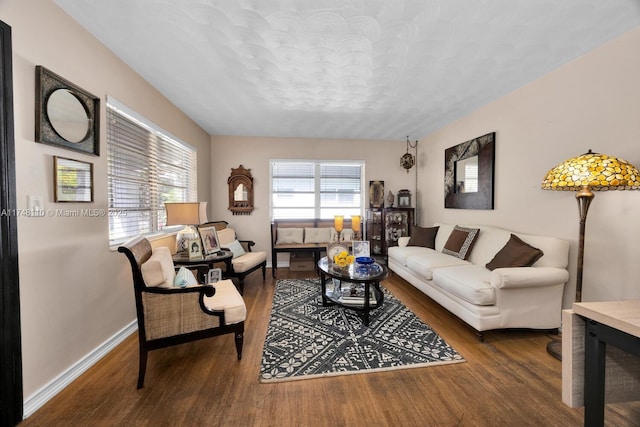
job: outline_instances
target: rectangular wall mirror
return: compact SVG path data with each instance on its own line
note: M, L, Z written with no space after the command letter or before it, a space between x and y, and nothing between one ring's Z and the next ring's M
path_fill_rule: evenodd
M494 209L494 170L495 148L495 132L493 132L449 148L445 150L445 175L444 179L445 189L445 208L472 209Z

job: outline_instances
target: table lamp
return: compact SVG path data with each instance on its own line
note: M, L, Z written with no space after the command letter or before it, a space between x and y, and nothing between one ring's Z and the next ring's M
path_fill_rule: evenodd
M612 156L596 153L590 150L582 155L568 159L549 171L541 184L541 189L546 190L576 191L576 199L578 204L580 223L576 281L575 302L582 302L582 290L585 232L587 214L590 204L594 197L593 191L620 190L640 190L640 175L638 169L626 161ZM548 344L547 348L548 352L561 361L561 341L555 340Z
M182 203L165 203L167 217L166 226L179 225L185 225L185 228L179 231L176 235L176 254L184 255L188 254L188 247L189 239L195 239L199 238L199 233L194 225L198 225L208 221L206 212L207 202L186 202Z

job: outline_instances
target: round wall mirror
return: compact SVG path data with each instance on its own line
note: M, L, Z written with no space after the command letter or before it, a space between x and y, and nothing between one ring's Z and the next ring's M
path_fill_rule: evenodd
M57 133L68 142L79 143L83 141L90 135L91 123L84 105L80 99L67 89L56 89L49 97L47 103L47 115L52 126Z

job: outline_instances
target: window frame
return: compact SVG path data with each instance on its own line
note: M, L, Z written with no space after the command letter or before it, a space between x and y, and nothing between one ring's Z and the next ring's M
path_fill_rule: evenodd
M197 202L197 149L164 129L112 97L107 96L106 109L107 171L107 200L109 221L109 244L112 248L137 235L152 236L164 236L177 232L182 226L166 227L161 224L162 218L166 219L165 202ZM111 133L126 125L134 127L134 138L126 142ZM146 160L148 169L146 179L132 178L140 171L134 171L135 163L142 164L141 160ZM135 186L148 191L139 191L140 197L128 203L124 196L137 193L129 188ZM162 155L168 153L178 153L178 160L162 161ZM116 222L119 218L124 222L121 233L114 231L117 227ZM135 220L125 220L134 213L140 217L137 228ZM171 175L168 169L181 179L166 178ZM168 189L172 189L171 196L167 199ZM117 144L120 143L116 149L111 144ZM130 231L131 226L135 228L135 232ZM112 122L120 118L122 122ZM125 206L128 204L136 204L136 206ZM119 193L117 187L123 189ZM116 153L117 148L122 152ZM115 201L119 197L120 203Z
M269 177L270 181L269 192L269 211L271 220L278 219L332 219L334 215L364 215L366 191L365 188L365 168L366 164L364 160L334 160L300 159L269 159ZM306 164L313 164L314 176L313 195L314 201L313 212L313 216L283 216L274 214L274 210L279 208L274 206L274 165L279 163ZM358 206L344 208L327 206L322 204L322 191L321 184L323 178L321 174L322 166L337 166L339 165L358 166L360 169ZM335 213L328 215L322 215L323 211L331 210L335 210ZM297 208L303 209L304 205ZM290 209L296 209L296 206Z

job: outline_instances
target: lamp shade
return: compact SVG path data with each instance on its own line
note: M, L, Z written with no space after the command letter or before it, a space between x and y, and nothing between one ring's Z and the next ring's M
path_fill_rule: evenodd
M615 157L592 152L590 149L588 153L568 159L549 171L541 184L543 190L579 191L584 187L589 187L592 191L640 189L640 175L638 169L626 161Z
M187 202L183 203L165 203L167 217L166 226L179 225L185 225L202 224L208 221L207 216L207 202Z

